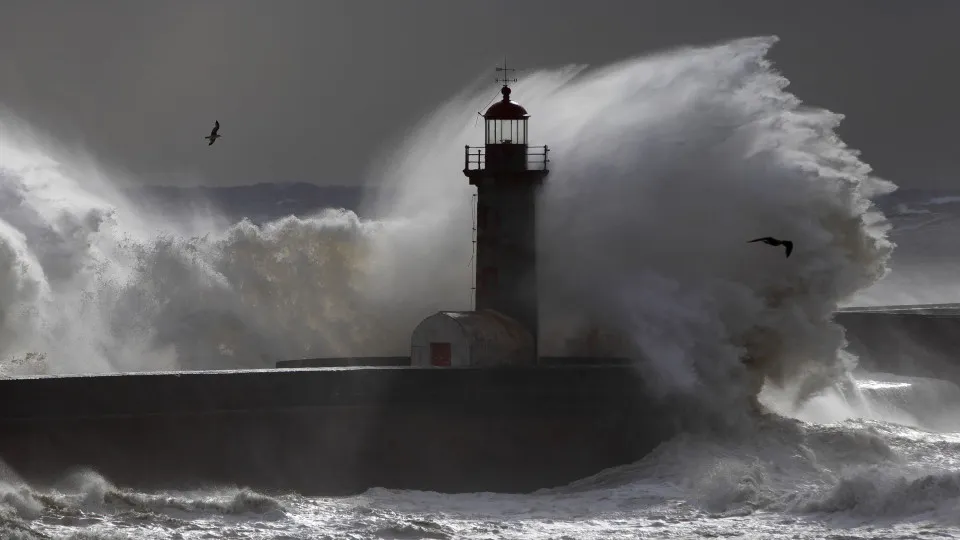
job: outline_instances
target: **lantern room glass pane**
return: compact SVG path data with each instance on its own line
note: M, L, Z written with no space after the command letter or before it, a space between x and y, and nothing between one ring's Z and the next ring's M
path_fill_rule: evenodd
M491 119L486 121L486 144L527 144L527 119L513 120L495 120Z

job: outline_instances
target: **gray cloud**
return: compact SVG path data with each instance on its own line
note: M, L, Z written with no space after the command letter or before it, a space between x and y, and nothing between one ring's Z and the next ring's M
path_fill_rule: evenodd
M225 185L270 181L307 181L325 184L352 184L363 181L368 161L442 101L493 66L504 53L526 68L584 62L603 63L666 47L752 35L778 34L782 39L773 56L801 99L848 115L842 133L880 173L903 185L949 185L960 166L954 125L960 111L960 82L951 62L960 52L960 38L954 27L960 16L960 3L950 1L898 2L883 0L812 1L793 3L742 0L719 2L673 0L669 2L540 0L471 2L443 0L225 0L145 2L122 0L6 0L0 7L0 103L42 129L52 131L66 144L88 149L101 161L125 169L136 182ZM211 149L201 140L215 117L221 121L224 138Z

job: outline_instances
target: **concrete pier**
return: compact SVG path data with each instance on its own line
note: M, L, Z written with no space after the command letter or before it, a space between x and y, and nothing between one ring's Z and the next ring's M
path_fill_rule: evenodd
M848 349L859 357L859 365L868 371L881 371L902 375L945 379L960 384L960 304L938 304L918 306L886 306L842 309L835 314L835 320L845 328L849 344Z
M481 369L345 368L142 374L0 380L0 458L27 480L39 485L56 481L73 468L91 468L118 485L147 489L239 485L267 491L295 491L305 494L330 495L357 493L373 487L459 492L525 492L564 484L640 458L663 440L672 429L666 415L644 396L638 373L629 366Z
M527 492L566 484L611 467L635 462L679 429L678 403L659 404L647 396L639 372L626 361L594 366L601 359L554 359L538 367L472 368L413 368L404 357L374 359L382 367L344 367L0 379L0 459L35 486L55 482L72 470L89 467L118 485L144 489L184 489L235 484L265 491L326 495L354 494L375 487L453 492ZM845 309L835 314L865 369L960 381L960 309L954 308ZM292 366L357 364L359 359L319 359L284 363Z

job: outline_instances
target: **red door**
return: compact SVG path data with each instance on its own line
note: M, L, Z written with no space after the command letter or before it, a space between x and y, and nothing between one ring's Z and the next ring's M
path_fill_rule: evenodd
M443 342L437 343L435 342L430 344L431 364L432 366L447 367L451 365L452 353L452 348L450 342Z

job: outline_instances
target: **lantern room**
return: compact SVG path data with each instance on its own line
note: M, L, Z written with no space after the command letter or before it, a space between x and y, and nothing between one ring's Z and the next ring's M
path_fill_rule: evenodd
M494 145L508 144L515 145L526 145L528 137L527 124L529 115L523 107L510 99L511 89L505 84L501 90L502 100L490 106L484 114L486 130L485 145Z

